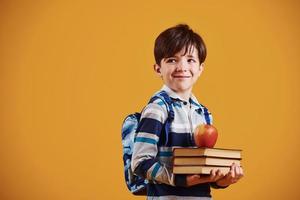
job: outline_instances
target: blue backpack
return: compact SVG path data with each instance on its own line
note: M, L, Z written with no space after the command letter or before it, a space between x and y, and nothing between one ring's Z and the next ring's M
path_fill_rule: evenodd
M134 174L131 168L131 162L135 137L137 128L140 121L141 113L135 113L127 116L124 121L122 127L122 134L123 156L123 161L124 167L125 179L127 186L131 193L135 195L147 195L147 188L148 180L145 179ZM165 129L166 137L166 143L168 140L168 135L170 127L170 123L174 120L174 113L171 99L165 91L161 91L153 96L149 102L150 103L154 102L156 99L160 99L163 101L167 108L168 113L168 117L164 125Z

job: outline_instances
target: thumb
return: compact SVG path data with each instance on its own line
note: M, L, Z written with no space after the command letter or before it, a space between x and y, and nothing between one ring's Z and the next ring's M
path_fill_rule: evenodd
M196 179L200 179L200 175L198 174L196 174L192 176Z
M190 177L191 180L196 180L200 178L200 175L196 174L192 175Z

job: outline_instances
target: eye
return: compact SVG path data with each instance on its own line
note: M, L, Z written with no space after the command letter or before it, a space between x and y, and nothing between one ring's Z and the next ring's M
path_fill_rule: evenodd
M165 61L168 63L176 63L177 62L175 58L169 58Z
M194 63L198 62L194 59L190 59L186 60L190 63L190 62Z

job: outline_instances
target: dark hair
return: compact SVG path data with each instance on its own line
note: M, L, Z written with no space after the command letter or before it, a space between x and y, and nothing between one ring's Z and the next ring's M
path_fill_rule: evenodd
M156 64L160 65L161 60L164 58L172 57L173 56L184 48L185 48L184 55L192 50L192 47L195 47L198 51L198 55L200 63L203 63L205 60L207 52L206 51L206 47L204 42L200 35L194 32L188 25L184 24L179 24L175 26L167 29L161 33L160 34L155 40L154 53Z

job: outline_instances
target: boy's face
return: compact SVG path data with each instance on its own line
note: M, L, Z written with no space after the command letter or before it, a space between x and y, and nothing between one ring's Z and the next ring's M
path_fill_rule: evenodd
M156 64L154 66L155 71L162 77L164 84L165 84L174 91L178 93L184 93L192 91L192 87L196 82L203 70L203 64L200 65L198 56L198 52L196 48L192 48L190 52L188 51L184 56L184 47L182 50L171 57L162 59L160 65Z

